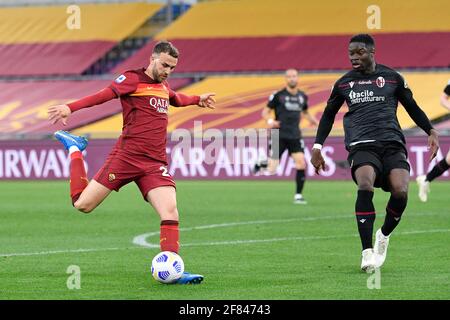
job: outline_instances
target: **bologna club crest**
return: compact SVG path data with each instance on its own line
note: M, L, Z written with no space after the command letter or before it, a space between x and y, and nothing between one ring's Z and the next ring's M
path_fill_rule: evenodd
M380 88L384 87L385 83L385 79L384 78L380 76L380 78L379 76L376 80L376 85Z

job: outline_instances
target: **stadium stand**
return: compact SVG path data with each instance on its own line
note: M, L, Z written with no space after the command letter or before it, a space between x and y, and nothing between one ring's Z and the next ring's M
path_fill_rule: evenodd
M302 2L300 6L297 0L285 0L281 6L274 0L261 0L257 5L251 0L240 1L217 1L203 2L194 6L185 14L157 35L156 39L168 39L178 46L184 55L176 71L180 73L204 72L271 71L278 71L293 67L303 70L332 70L348 68L347 49L347 41L353 33L368 32L367 23L368 16L367 9L372 3L368 1L342 1ZM397 68L415 68L446 67L450 66L450 23L445 23L450 7L450 2L440 0L429 2L415 0L401 3L383 0L376 3L383 9L382 25L380 29L370 30L377 43L377 58L381 62ZM153 43L149 43L135 55L116 68L116 70L133 67L151 50ZM247 19L250 12L253 19Z
M86 80L82 81L49 81L0 83L0 94L1 98L0 107L0 130L3 136L23 134L50 133L63 127L60 125L51 125L47 119L47 108L52 105L66 103L93 93L109 85L112 80ZM115 114L121 111L120 101L116 99L99 106L84 110L74 113L65 129L70 130ZM189 83L191 79L172 79L170 82L171 87L176 89ZM121 123L119 128L106 127L104 131L113 131L121 129Z
M0 62L0 76L58 75L80 74L108 51L134 31L161 8L161 4L135 3L110 3L106 4L80 4L80 29L69 29L71 12L67 5L63 6L8 7L0 8Z
M284 86L284 78L280 76L247 75L247 76L210 77L184 88L181 92L189 94L216 91L218 99L215 112L206 112L202 110L178 108L171 108L170 113L168 130L170 132L177 128L193 129L195 121L202 121L203 130L211 128L223 129L232 128L265 128L265 123L261 119L261 111L266 104L270 94ZM442 89L441 84L446 82L450 76L450 72L428 73L408 72L403 74L414 92L415 98L431 119L443 116L447 113L439 104L439 96ZM300 75L300 88L309 95L309 112L320 119L329 95L331 86L343 74L339 73L307 74ZM102 133L113 130L119 133L122 123L121 115L116 115L79 129L75 132L80 134L95 133ZM404 129L411 128L415 125L404 109L399 107L398 117L401 125ZM342 135L343 126L342 119L347 109L344 104L336 118L333 135ZM315 135L315 130L307 120L302 120L301 127L305 129L304 133L308 136Z
M350 36L302 36L290 37L203 39L199 40L185 39L175 39L171 41L181 50L183 57L176 69L177 73L211 72L215 73L224 72L243 72L278 71L293 67L303 70L330 70L347 69L349 65L347 54L347 43ZM377 60L383 63L397 68L414 67L442 67L450 64L450 32L448 33L379 34L374 37L377 44ZM152 41L123 63L118 65L113 71L134 68L149 55L155 42ZM422 50L415 50L419 45Z
M435 127L439 132L446 135L450 135L450 119L448 113L447 111L447 114L448 116L442 121L436 124ZM444 108L443 110L445 110Z
M172 21L176 19L190 9L190 4L182 2L180 3L171 3L171 10L166 6L164 6L148 19L136 30L124 40L120 42L105 55L82 74L92 75L109 73L117 64L128 58L150 41L154 35L158 33L168 25Z
M435 126L436 129L443 133L446 133L448 136L450 133L450 120L446 120L436 125Z
M169 132L179 128L192 128L193 119L204 121L203 128L236 128L263 127L260 112L272 92L283 86L283 77L274 74L292 67L307 71L322 71L315 74L302 74L301 86L310 96L311 112L320 118L332 84L349 66L347 55L347 43L351 33L372 32L377 43L376 61L397 68L428 68L432 72L418 73L406 73L419 103L433 120L446 114L436 99L450 76L448 72L434 72L430 69L450 66L450 23L446 23L450 2L441 0L430 2L415 0L406 2L378 1L377 5L383 9L381 29L367 30L367 9L372 3L366 0L356 2L348 0L338 2L327 0L317 3L285 0L281 6L277 0L240 1L204 1L189 7L178 7L175 17L181 16L161 31L162 24L156 26L153 19L163 20L167 9L161 5L135 2L91 4L79 4L83 13L83 27L79 30L70 30L66 28L67 6L36 6L0 8L0 33L0 76L80 75L95 74L102 77L80 77L81 81L61 80L57 82L44 81L0 83L0 128L2 132L15 133L53 132L56 128L46 123L46 109L50 104L66 102L89 94L107 85L113 77L106 72L116 73L144 66L156 41L169 38L179 49L181 54L175 77L171 80L172 87L178 89L206 76L204 80L180 91L190 93L216 91L219 102L215 113L202 114L194 110L171 109ZM107 133L118 135L122 125L119 101L113 101L87 114L84 110L74 115L67 128L77 133L100 135ZM410 128L414 125L405 112L399 111L399 118L403 128ZM343 107L340 111L333 135L342 134ZM307 134L314 135L314 129L306 122L302 122ZM124 50L134 54L129 58L118 64L124 57ZM241 72L254 73L248 76L229 76ZM221 74L217 78L208 73ZM247 19L250 11L253 19ZM335 73L322 73L341 70ZM136 47L142 48L134 53Z
M240 0L238 1L209 1L201 2L192 7L188 12L158 35L158 39L185 39L231 37L260 37L306 35L342 35L367 32L368 7L374 4L373 1L367 0L356 1L350 0L335 1L331 0L325 0L318 2L311 1L285 0L281 3L275 0ZM449 32L449 24L445 22L447 18L450 5L446 0L425 1L421 0L399 1L380 0L375 3L382 9L382 24L380 29L374 29L372 33L441 32Z

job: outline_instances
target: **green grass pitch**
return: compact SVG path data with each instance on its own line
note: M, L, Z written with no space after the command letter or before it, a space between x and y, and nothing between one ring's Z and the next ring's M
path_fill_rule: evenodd
M70 204L67 182L1 182L0 187L0 299L243 299L450 299L450 210L449 206L450 182L433 182L429 203L419 203L415 183L411 183L409 203L401 223L392 236L387 259L379 275L379 289L368 289L367 284L370 275L360 272L360 244L354 216L355 186L352 182L307 182L304 194L309 203L305 206L292 204L294 183L289 181L178 181L178 204L181 220L181 253L188 271L206 275L202 285L163 285L153 280L150 273L151 258L160 250L140 247L132 243L134 237L159 230L159 217L141 197L136 186L132 184L113 194L91 214L78 213ZM382 225L388 194L377 189L374 200L377 211L376 228ZM66 283L70 275L67 270L70 265L79 266L81 274L81 289L68 290ZM159 244L159 236L149 236L146 241L153 244Z

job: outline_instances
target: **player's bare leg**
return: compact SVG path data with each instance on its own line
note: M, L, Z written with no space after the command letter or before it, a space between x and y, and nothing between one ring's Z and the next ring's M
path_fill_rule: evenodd
M266 171L268 175L275 175L279 164L279 160L277 159L269 158L268 161L268 165Z
M82 192L77 200L73 204L76 209L84 213L89 213L95 209L111 192L111 190L94 180L91 180L87 186Z
M294 152L296 153L292 153L291 156L293 159L295 163L295 166L297 170L305 170L306 166L306 164L305 157L303 152Z
M253 168L253 173L256 174L261 173L259 174L266 175L273 175L275 174L279 164L279 160L277 159L270 158L266 159L259 159L255 164Z
M87 146L88 142L86 138L70 134L71 133L61 130L54 133L55 137L64 145L65 149L69 152L69 156L71 160L70 165L70 194L73 206L81 212L88 213L94 209L108 196L111 191L109 189L95 181L88 182L82 152Z
M292 159L293 158L297 172L296 173L296 193L294 197L294 203L299 204L307 204L307 203L302 194L303 189L305 181L305 172L306 164L305 157L303 152L296 152L291 154Z
M169 186L162 186L150 190L147 195L147 200L153 207L160 217L161 223L161 230L160 239L161 251L170 251L178 253L179 249L179 232L178 228L179 222L179 217L177 208L175 187Z
M60 130L54 133L55 138L61 142L69 153L70 160L70 194L73 206L80 211L85 213L89 213L95 208L108 196L111 191L109 189L95 181L88 182L82 152L87 146L88 142L86 138L70 134L69 132Z
M364 165L356 169L355 176L358 187L358 193L355 207L355 211L358 229L360 235L362 246L362 257L361 268L363 271L370 272L375 268L376 262L372 244L373 228L375 217L375 209L372 201L374 193L374 185L376 177L375 169L370 165Z
M409 179L410 175L408 170L398 168L391 171L389 175L389 180L391 196L386 207L386 215L384 223L381 229L377 230L375 239L374 252L376 256L377 263L377 267L381 267L385 261L389 242L389 236L399 223L402 215L407 205Z
M174 187L170 186L162 186L153 189L148 192L146 197L147 201L151 204L161 219L160 234L160 247L161 251L170 251L178 253L179 249L179 217L176 199L176 191ZM177 283L184 284L197 284L202 282L204 276L196 274L192 274L185 272Z

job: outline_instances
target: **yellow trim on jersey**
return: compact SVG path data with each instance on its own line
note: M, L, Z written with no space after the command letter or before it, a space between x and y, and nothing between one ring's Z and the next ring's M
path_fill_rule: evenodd
M136 93L129 94L129 96L153 96L169 100L169 96L168 94L156 93L152 90L148 90L150 91L147 91Z

